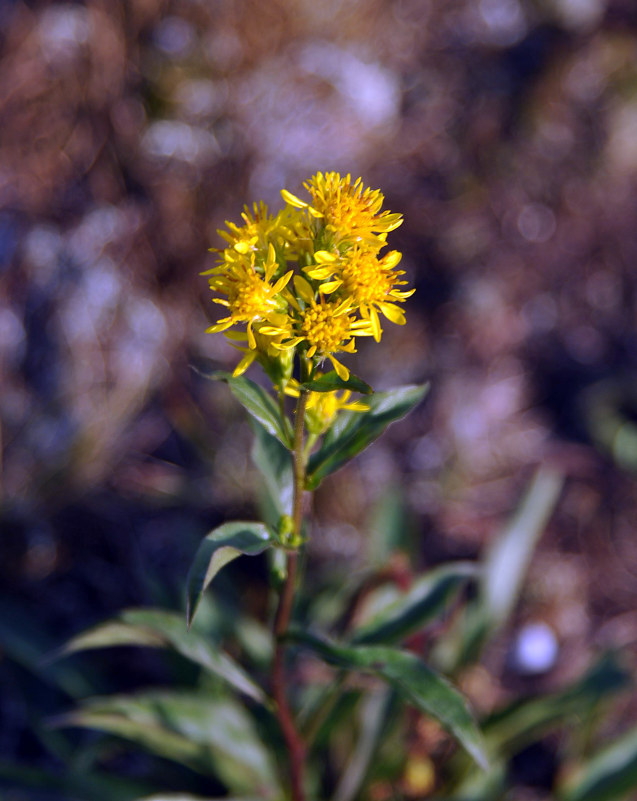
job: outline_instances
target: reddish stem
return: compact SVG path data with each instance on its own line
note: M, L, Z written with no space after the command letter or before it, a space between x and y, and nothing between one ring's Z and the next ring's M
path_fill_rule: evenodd
M283 639L288 629L293 606L298 562L298 551L292 551L287 555L287 576L279 601L274 623L275 646L272 670L272 689L276 707L276 713L289 754L292 797L293 801L304 801L305 797L303 783L306 747L297 729L286 695L285 650ZM302 503L305 480L305 467L303 453L304 419L308 393L302 391L297 406L295 422L293 459L294 468L293 533L294 541L299 542L301 537L302 517Z

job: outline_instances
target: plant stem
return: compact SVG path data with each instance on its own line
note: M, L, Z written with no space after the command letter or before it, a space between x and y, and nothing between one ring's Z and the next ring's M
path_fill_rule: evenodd
M304 801L303 779L306 747L298 731L286 696L285 657L285 649L283 638L287 631L292 613L298 563L298 550L287 553L287 576L279 601L274 623L275 647L272 672L272 687L277 717L288 749L292 797L293 801ZM307 392L301 391L297 405L294 430L293 464L294 470L293 525L293 541L297 544L301 541L303 513L302 503L305 480L305 460L303 450L305 408L307 403Z

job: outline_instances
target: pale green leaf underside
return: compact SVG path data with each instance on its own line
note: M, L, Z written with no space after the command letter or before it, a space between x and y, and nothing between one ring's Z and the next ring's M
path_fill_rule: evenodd
M260 740L251 718L243 707L231 699L189 692L155 691L132 696L113 696L88 700L80 709L70 713L57 721L58 725L93 728L125 738L160 756L182 763L201 773L217 776L233 793L246 794L255 793L263 798L271 798L278 790L275 770L268 753Z
M204 538L197 551L187 578L187 622L190 627L194 618L203 593L221 568L242 554L249 555L258 555L275 542L273 535L263 523L253 522L232 522L223 525L215 529Z
M442 613L452 597L471 579L478 575L479 569L476 564L467 562L457 562L435 569L416 580L408 592L387 607L370 621L357 629L351 641L357 644L396 643L415 633Z
M560 796L561 801L619 801L619 799L634 798L637 790L637 727L633 729L592 758L581 773L564 794Z
M67 655L78 651L118 646L141 646L173 649L183 656L223 679L235 689L261 703L266 701L264 692L234 660L213 646L206 637L196 631L188 631L181 614L162 610L148 609L132 609L122 612L116 619L107 621L72 638L61 650L60 655Z

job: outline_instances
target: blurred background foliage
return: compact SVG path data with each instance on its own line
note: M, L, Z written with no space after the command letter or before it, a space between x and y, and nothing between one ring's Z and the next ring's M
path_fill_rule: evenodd
M585 674L601 649L616 648L634 660L637 637L637 500L634 471L637 467L637 7L632 0L324 0L89 0L71 3L0 0L0 750L8 763L56 773L74 753L80 778L92 765L132 780L152 775L156 785L216 793L217 789L163 761L135 754L112 738L51 730L46 721L88 694L188 680L190 666L146 651L111 651L51 664L42 658L77 631L133 604L181 609L186 570L202 534L225 518L254 516L257 476L249 460L250 428L225 387L205 384L188 366L203 356L231 369L237 354L225 341L202 333L215 313L201 272L212 264L207 248L221 244L215 229L238 217L244 202L262 199L278 208L281 185L294 192L315 169L351 172L385 193L387 207L406 216L393 237L416 293L409 303L407 327L388 326L381 344L361 348L353 368L377 389L431 378L429 402L319 491L310 555L318 584L351 574L381 556L392 576L427 567L480 555L515 507L539 462L567 477L559 503L528 569L519 604L461 684L482 715L530 691L556 691ZM265 565L236 562L217 592L264 618ZM515 799L547 798L558 768L547 756L545 773L517 771ZM635 701L624 698L603 725L602 736L620 736L637 717ZM523 657L529 642L541 642L548 656L538 669ZM427 727L414 720L413 753L427 752ZM401 521L392 553L385 542L392 515ZM41 798L13 789L6 801ZM43 777L42 799L56 789ZM555 749L539 739L540 757Z

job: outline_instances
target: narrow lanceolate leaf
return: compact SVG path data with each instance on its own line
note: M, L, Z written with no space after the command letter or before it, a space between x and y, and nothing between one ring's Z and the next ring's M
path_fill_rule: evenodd
M289 636L292 641L305 645L327 661L343 668L371 674L385 681L406 701L410 703L422 712L435 718L459 741L480 767L487 769L488 762L481 734L463 696L444 678L429 667L413 653L382 646L361 646L345 647L294 629Z
M458 562L441 567L431 571L417 580L406 594L387 607L373 619L356 630L351 642L358 644L396 643L415 633L442 613L449 602L467 582L478 575L478 567L472 562Z
M141 795L150 793L153 788L152 782L143 782L119 777L106 772L71 770L39 769L32 762L21 764L14 760L0 760L0 784L4 787L7 783L18 798L34 798L89 799L93 801L136 801Z
M329 392L340 389L353 391L367 395L373 392L372 388L363 380L352 374L346 380L339 377L335 371L331 371L301 385L302 388L317 392Z
M220 569L240 555L258 555L275 542L273 535L263 523L253 522L231 522L216 528L205 537L198 549L187 578L187 620L190 627L194 618L203 593Z
M334 794L331 801L351 801L358 796L359 791L369 773L370 767L380 745L386 734L388 718L393 694L388 687L381 692L368 694L362 701L360 707L360 735Z
M382 434L389 424L403 417L415 407L425 396L429 388L429 384L415 386L408 386L385 392L375 393L365 401L370 407L366 412L342 412L326 435L320 448L309 460L307 487L313 490L328 475L335 471L363 450L372 442Z
M634 798L637 791L637 728L634 728L592 758L580 774L560 796L560 801L617 801Z
M252 457L253 461L263 476L269 497L279 516L292 514L292 508L294 489L293 462L289 450L284 447L279 440L269 434L259 425L255 424L253 428L255 435L252 451Z
M595 665L580 679L559 692L514 702L510 705L493 713L483 724L484 736L493 752L505 757L512 755L567 721L574 719L581 720L583 715L592 715L600 702L631 685L631 675L612 651L603 655Z
M195 631L187 631L182 614L152 609L131 609L123 612L115 619L100 624L72 638L58 653L62 656L84 650L126 645L165 648L171 648L211 673L223 679L232 687L259 702L264 703L266 699L263 691L234 660L213 646L206 637Z
M134 801L262 801L262 798L244 796L238 797L234 796L232 797L226 796L222 798L215 797L215 798L195 796L189 794L179 793L175 794L171 793L162 793L137 799Z
M291 447L293 436L290 422L281 415L278 405L269 393L260 386L244 376L234 376L228 372L213 370L206 370L195 368L200 375L211 380L217 380L227 383L233 395L248 412L257 421L272 435L276 437L287 447Z
M266 799L276 796L278 790L275 771L268 753L260 740L251 717L242 706L231 699L192 692L154 691L130 696L113 696L88 700L78 709L55 721L56 725L92 728L111 733L136 743L152 753L184 764L201 773L217 776L231 793L254 794Z
M522 500L511 519L507 522L493 540L484 559L478 596L475 602L469 605L445 637L438 643L434 652L436 663L451 672L461 665L476 661L486 642L506 621L515 607L533 553L559 498L564 480L563 473L552 468L540 467L535 474Z
M507 619L515 604L531 558L539 539L558 500L564 481L563 473L554 469L542 467L536 473L523 499L513 517L496 537L486 556L481 596L489 617L494 625L502 624Z

